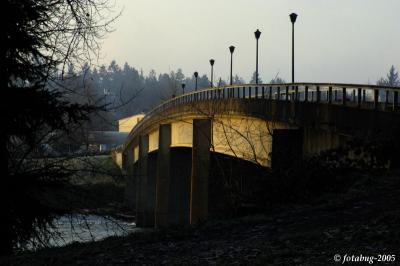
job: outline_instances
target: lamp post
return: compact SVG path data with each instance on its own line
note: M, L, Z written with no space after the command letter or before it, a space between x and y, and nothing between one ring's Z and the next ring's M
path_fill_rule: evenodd
M215 60L214 59L210 59L209 61L211 66L211 87L213 87L213 66L215 62Z
M230 73L230 85L232 85L233 84L232 71L233 55L233 51L234 53L235 48L234 46L230 46L229 49L231 54L231 58Z
M254 33L255 34L256 42L256 84L258 84L258 41L260 37L261 33L258 28Z
M294 83L294 25L296 21L297 17L297 14L293 13L292 13L288 16L290 16L290 20L292 24L292 83Z
M197 80L198 82L198 72L194 72L195 82L195 91L197 91L198 84Z
M185 83L183 83L181 84L182 90L182 95L185 94Z

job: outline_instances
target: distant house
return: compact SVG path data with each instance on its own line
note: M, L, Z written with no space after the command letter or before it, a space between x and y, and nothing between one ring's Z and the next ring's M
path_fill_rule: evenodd
M129 133L133 128L145 115L144 113L141 113L128 117L118 120L118 126L119 132L124 132Z
M88 143L95 146L97 150L101 152L108 151L121 145L124 143L129 133L133 128L145 115L144 113L140 113L135 115L118 120L118 131L90 131L88 137Z
M136 125L145 115L144 113L140 113L135 115L118 120L118 130L120 135L125 135L125 140L129 133ZM121 146L114 148L111 153L113 159L117 164L118 166L122 168L122 151Z

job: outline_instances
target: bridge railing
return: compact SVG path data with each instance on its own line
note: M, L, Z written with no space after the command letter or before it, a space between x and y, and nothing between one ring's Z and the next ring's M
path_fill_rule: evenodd
M138 129L150 118L157 113L161 113L166 110L180 105L203 101L227 99L231 98L254 99L295 102L304 102L320 104L326 104L347 106L357 108L365 108L383 111L399 111L399 95L400 87L353 84L331 83L288 83L286 84L251 84L231 85L219 87L213 87L190 92L167 100L150 111L146 115L135 127L131 132L130 135Z

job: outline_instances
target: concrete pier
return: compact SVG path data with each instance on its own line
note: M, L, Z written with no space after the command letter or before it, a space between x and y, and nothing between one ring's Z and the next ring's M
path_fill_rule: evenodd
M190 190L192 158L192 152L190 148L182 147L172 148L171 157L171 170L170 174L171 178L170 183L169 211L171 219L170 222L171 225L181 225L179 226L189 225L190 221L189 217L190 213Z
M153 153L148 154L147 173L146 195L145 204L145 222L144 227L154 227L155 225L155 215L156 197L156 193L157 161L157 157L158 157L156 152L151 152Z
M271 167L274 168L287 168L294 165L302 158L303 150L303 129L273 129L272 144Z
M135 182L134 178L135 174L135 168L133 154L133 148L131 144L126 150L124 154L123 155L123 159L124 169L126 169L125 175L126 175L127 184L125 192L125 203L127 207L133 210L137 209L136 208L136 197L135 199L136 191Z
M208 182L210 166L210 157L211 139L212 129L211 127L212 123L210 119L193 119L193 137L192 160L191 187L190 210L190 223L193 224L208 218Z
M170 162L171 128L171 124L161 124L159 128L159 146L157 160L156 200L155 221L155 227L165 227L169 225L171 219L169 210L170 186Z
M182 147L171 149L171 124L162 124L159 128L159 146L157 158L157 173L156 198L155 223L156 227L165 227L173 225L180 225L184 226L189 224L189 210L190 188L191 162L191 149Z
M139 137L139 150L138 169L136 179L137 194L136 221L136 225L139 227L145 227L146 225L145 216L147 196L147 178L148 172L147 174L148 166L148 135L143 135Z

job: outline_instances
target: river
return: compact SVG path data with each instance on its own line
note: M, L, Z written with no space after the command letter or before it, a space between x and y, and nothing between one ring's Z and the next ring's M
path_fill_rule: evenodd
M116 219L109 216L103 216L88 214L74 214L70 215L66 215L55 218L53 227L48 230L52 233L48 243L49 247L54 247L63 246L75 242L80 242L97 241L112 236L123 236L142 229L137 228L135 223L133 222ZM31 245L27 249L35 249Z

